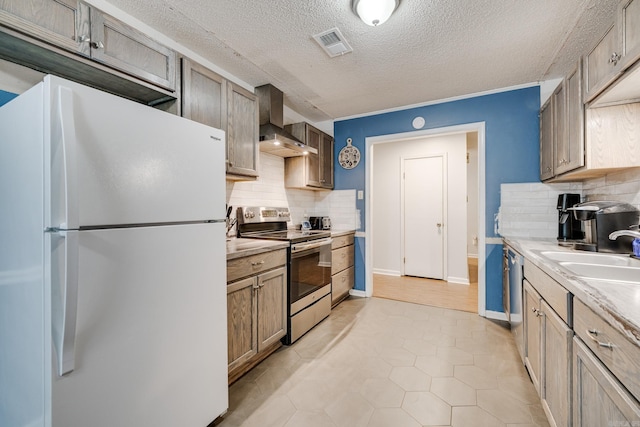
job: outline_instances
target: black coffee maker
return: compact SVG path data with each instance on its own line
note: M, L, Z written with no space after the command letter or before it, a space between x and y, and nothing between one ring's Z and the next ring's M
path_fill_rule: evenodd
M557 208L558 210L558 235L557 240L560 245L566 244L569 245L576 241L584 238L581 222L574 217L573 212L568 209L581 202L581 197L579 194L563 193L558 196Z

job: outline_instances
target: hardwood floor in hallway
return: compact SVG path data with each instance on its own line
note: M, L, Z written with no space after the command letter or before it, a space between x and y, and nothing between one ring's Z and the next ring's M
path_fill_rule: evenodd
M407 276L390 276L377 274L373 274L373 296L376 297L425 305L443 308L453 309L476 313L478 309L478 272L477 259L469 258L469 271L470 285L453 284L446 281L420 278Z

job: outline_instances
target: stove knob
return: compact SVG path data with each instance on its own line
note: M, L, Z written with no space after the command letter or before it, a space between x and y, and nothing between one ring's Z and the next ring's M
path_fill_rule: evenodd
M254 218L255 217L255 213L254 212L250 212L250 218Z

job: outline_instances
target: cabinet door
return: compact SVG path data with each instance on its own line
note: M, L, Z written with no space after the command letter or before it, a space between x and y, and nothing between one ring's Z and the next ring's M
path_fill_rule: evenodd
M573 341L574 365L573 374L573 419L575 427L597 427L614 425L619 426L631 426L640 425L640 407L635 399L631 397L628 393L603 365L576 336Z
M31 0L27 1L5 0L0 0L0 23L31 35L39 39L71 51L89 55L89 25L90 21L89 6L77 0Z
M585 57L585 69L586 73L585 80L585 102L589 101L599 93L609 83L616 77L620 70L618 65L621 57L621 50L619 49L618 34L618 30L613 24L595 47Z
M571 387L572 367L571 353L573 332L544 300L541 304L543 329L542 333L543 337L542 341L543 345L542 352L543 364L541 376L542 385L541 390L542 405L549 418L554 419L552 425L571 427L571 402L570 395Z
M323 188L333 189L334 184L333 179L334 173L333 168L334 142L333 138L329 135L322 133L319 150L320 164L320 182Z
M560 174L584 166L585 162L585 156L584 151L585 147L584 138L585 131L584 126L584 112L582 78L582 65L580 60L575 69L566 77L565 82L566 103L565 106L565 127L564 140L563 144L558 144L556 156L562 160L556 162L556 174Z
M309 154L306 156L307 176L307 185L317 187L322 187L322 184L320 180L320 142L322 139L322 132L312 126L307 124L306 127L306 144L318 150L318 154Z
M541 299L539 295L526 279L523 281L524 287L524 307L525 341L526 348L525 351L525 365L528 370L533 383L536 389L540 393L541 354L542 332L540 303Z
M258 351L261 351L268 346L276 342L286 334L287 326L286 304L287 298L286 292L287 288L287 275L286 268L282 267L261 275L257 277L258 291L258 305L257 309L258 337Z
M640 0L624 0L619 5L617 26L619 31L618 35L621 42L622 50L622 67L626 68L634 64L640 56Z
M565 123L566 117L566 99L565 80L556 89L552 95L553 111L553 137L552 147L553 153L553 176L557 175L558 171L567 161L565 155L567 144L567 135Z
M183 57L182 62L182 116L206 125L226 131L226 80L219 75L204 67Z
M256 291L258 288L257 280L254 276L227 285L227 302L228 354L228 366L230 371L244 363L258 352L257 329L257 306Z
M227 126L227 153L228 159L227 172L231 174L250 176L258 176L258 108L256 95L230 82L227 82L227 113L228 117Z
M150 38L142 33L95 8L91 8L91 57L95 60L164 88L171 91L175 91L176 75L176 55L174 51Z
M554 130L553 123L554 119L553 106L553 97L551 97L542 107L540 111L540 179L544 180L552 178L554 175L553 171L554 159Z

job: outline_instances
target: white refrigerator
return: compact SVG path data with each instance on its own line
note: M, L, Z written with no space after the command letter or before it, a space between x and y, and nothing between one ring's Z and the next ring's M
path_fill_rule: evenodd
M42 82L0 108L0 427L44 426L67 427L103 426L204 427L228 409L227 365L224 132L53 76L46 76Z

